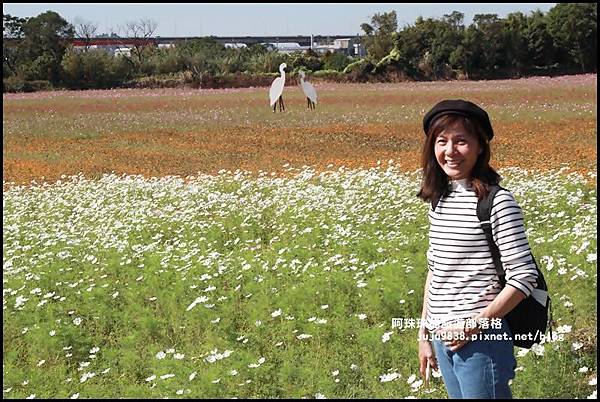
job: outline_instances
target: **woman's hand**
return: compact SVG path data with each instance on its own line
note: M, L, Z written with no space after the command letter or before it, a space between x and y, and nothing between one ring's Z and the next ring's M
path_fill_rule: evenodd
M453 352L459 350L471 340L472 336L482 331L477 326L473 327L467 325L467 320L463 320L456 323L440 328L436 332L436 336L439 336L445 346L449 348Z
M434 370L438 370L438 366L434 351L431 343L428 339L424 338L419 340L419 367L419 371L421 375L424 379L427 379L426 375L427 365L428 360L430 367Z

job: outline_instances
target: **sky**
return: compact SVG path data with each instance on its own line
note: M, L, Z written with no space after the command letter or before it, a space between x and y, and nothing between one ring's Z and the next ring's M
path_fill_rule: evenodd
M489 13L496 14L503 19L508 13L520 11L527 15L536 10L547 12L557 3L405 3L401 4L385 3L374 4L312 3L278 3L230 4L216 3L209 4L177 3L134 3L3 3L3 13L21 17L34 17L48 10L54 11L71 23L80 22L92 22L98 26L97 34L114 32L123 36L125 23L142 19L151 19L157 23L156 35L164 37L199 36L263 36L328 35L354 35L363 33L359 26L363 23L370 23L371 17L376 13L396 11L399 29L413 24L418 16L438 19L456 10L465 14L464 24L469 26L475 14Z

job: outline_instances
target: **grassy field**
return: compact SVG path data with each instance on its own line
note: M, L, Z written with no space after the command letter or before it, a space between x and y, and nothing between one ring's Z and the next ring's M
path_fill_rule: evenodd
M169 397L444 398L447 394L438 374L427 388L418 375L417 328L392 329L392 318L419 318L426 272L427 206L414 197L419 187L418 155L421 144L420 116L441 97L464 97L483 104L490 113L496 133L492 149L504 181L523 209L528 238L549 285L558 337L529 350L515 349L518 367L511 389L517 398L584 398L597 395L597 299L596 80L596 75L514 81L429 83L388 85L318 86L321 101L316 112L308 112L297 88L289 87L285 114L269 112L265 88L233 91L109 91L4 95L3 284L3 398Z
M363 169L375 166L377 162L392 159L404 170L412 171L420 167L419 155L423 140L422 117L437 101L446 98L466 98L480 104L489 112L496 134L493 143L493 160L497 167L519 166L529 169L555 169L567 162L570 168L583 172L596 169L596 75L499 81L386 84L318 84L319 103L315 111L306 110L306 102L297 86L286 87L284 97L288 109L283 113L273 113L268 106L268 88L256 88L232 90L186 90L182 89L55 92L31 94L4 94L3 99L3 172L5 182L55 181L63 174L70 175L82 172L88 177L100 177L103 173L140 174L147 176L215 174L221 170L283 171L286 163L298 168L305 165L325 171L329 165Z

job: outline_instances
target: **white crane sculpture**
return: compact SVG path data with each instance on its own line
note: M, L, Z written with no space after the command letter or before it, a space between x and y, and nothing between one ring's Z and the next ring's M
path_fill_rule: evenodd
M299 72L300 78L300 83L303 91L307 99L307 104L310 109L314 109L317 102L317 95L316 91L314 87L311 83L304 81L305 74L303 70Z
M287 67L286 63L280 63L279 69L281 76L276 78L272 83L269 92L270 104L273 108L273 112L275 112L277 105L277 101L279 101L279 108L280 112L285 109L282 96L283 91L285 83L285 73L284 69Z

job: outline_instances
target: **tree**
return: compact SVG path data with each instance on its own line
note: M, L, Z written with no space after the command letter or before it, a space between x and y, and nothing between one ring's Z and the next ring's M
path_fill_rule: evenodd
M323 56L323 65L324 69L330 70L343 71L348 64L350 64L350 60L346 54L337 52L332 53L328 52Z
M53 84L59 83L61 79L61 63L63 55L68 44L74 35L74 29L72 25L65 20L57 13L52 11L48 11L35 17L30 18L22 25L23 37L21 44L24 55L24 69L26 78L31 79L48 80Z
M536 67L543 67L552 65L556 59L556 49L552 37L547 28L547 18L539 9L530 14L525 32L525 37L527 41L528 53L532 64Z
M553 38L556 45L561 48L566 50L570 56L572 56L575 63L579 64L582 72L595 71L597 67L597 3L559 3L548 12L548 29Z
M371 18L371 25L366 23L361 24L361 28L365 33L364 41L365 47L369 56L372 60L377 61L388 55L394 46L394 35L397 31L397 18L395 10L390 12L381 14L377 13Z
M138 68L141 68L144 63L148 48L154 44L153 37L154 33L158 27L158 23L150 19L140 19L136 21L130 21L126 23L124 28L126 37L134 39L131 51L132 55L136 57Z
M291 70L295 70L297 71L301 69L312 71L317 71L323 68L324 63L317 54L313 54L306 52L303 53L299 52L294 52L294 54L290 55L289 66L288 66ZM278 64L277 67L278 70Z
M98 30L98 25L92 22L88 21L84 21L80 18L76 18L73 25L75 30L75 37L84 41L85 45L85 51L88 51L92 38L96 37L97 28Z
M27 22L26 18L13 17L9 14L3 14L3 77L6 77L17 74L17 65L22 52L22 46L20 46L20 42L24 35L23 30L23 25Z
M524 69L531 66L531 59L529 55L528 41L526 36L528 24L528 18L521 12L510 13L504 21L505 45L505 59L507 64L517 76L521 76Z
M469 28L473 28L469 40L467 48L472 51L473 56L477 56L478 62L474 67L486 71L486 75L489 76L491 72L499 70L505 62L503 57L504 53L503 22L499 19L497 14L474 14L473 23Z
M448 78L453 74L450 66L452 53L461 45L464 36L463 14L454 10L452 14L445 15L440 21L432 18L425 19L418 17L414 25L407 27L398 33L394 49L386 59L394 62L398 68L410 76L416 78L436 79L441 78Z
M191 72L193 79L201 82L204 76L213 76L221 72L222 61L226 53L226 47L219 43L213 38L207 37L205 38L194 39L177 46L183 59L183 63L186 70Z

